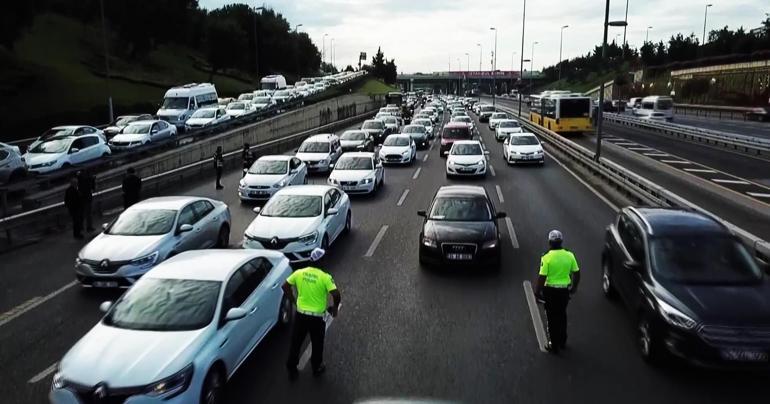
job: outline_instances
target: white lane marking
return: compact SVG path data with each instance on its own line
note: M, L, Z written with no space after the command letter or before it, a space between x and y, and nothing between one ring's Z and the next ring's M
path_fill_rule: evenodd
M714 170L709 169L689 168L684 168L683 170L688 172L703 173L716 173L716 171Z
M490 172L493 177L497 176L496 175L496 173L494 168L490 163L489 168Z
M515 230L510 217L506 217L505 220L510 240L512 245L514 249L518 249L519 247L519 243L516 235Z
M426 153L423 158L422 161L425 162L426 162L430 155L430 153Z
M23 303L0 315L0 327L1 327L24 314L58 295L77 284L77 281L73 281L42 297L38 296L34 297Z
M654 151L654 149L647 147L629 147L628 150L637 151Z
M613 144L620 146L641 146L637 143L623 142L614 142Z
M523 286L526 300L528 305L540 351L543 352L547 352L546 347L546 332L534 294L530 281L524 281Z
M58 363L59 362L56 362L44 370L40 372L28 380L27 384L32 384L37 383L44 379L55 371L57 367Z
M499 185L495 185L496 190L498 198L501 204L505 201L503 196L501 188Z
M313 343L309 342L300 358L298 365L298 370L304 370L311 357L312 351L312 344ZM327 333L335 317L331 316L327 311L324 316L324 320L326 324L325 326L325 330ZM341 302L338 308L338 315L342 306Z
M643 155L651 157L669 157L670 155L666 153L643 153Z
M554 161L558 164L566 171L570 174L583 185L587 188L615 212L619 211L618 207L603 195L598 192L595 188L586 182L564 164L558 160L550 153L546 152L545 154L549 156L550 159Z
M671 164L692 164L692 162L683 160L660 160L661 162Z
M410 191L409 189L405 189L402 194L397 203L397 206L402 206L403 203Z
M387 225L383 225L377 234L375 238L364 256L365 257L372 257L387 230L389 226Z
M763 198L770 198L770 193L764 193L750 192L746 192L746 194L747 194L754 197Z
M726 179L712 178L711 181L724 184L729 184L746 185L750 184L749 182L741 180L734 180Z
M413 176L412 179L417 179L419 176L421 171L421 167L418 167Z

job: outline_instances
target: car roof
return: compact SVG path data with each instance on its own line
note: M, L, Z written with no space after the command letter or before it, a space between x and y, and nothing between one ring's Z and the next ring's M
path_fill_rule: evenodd
M714 218L699 212L672 208L632 208L631 210L636 213L645 225L645 230L649 235L661 236L690 234L716 233L723 234L730 234L729 230Z
M316 142L321 141L331 141L332 137L336 137L336 135L330 134L317 134L309 137L304 141L312 141Z
M518 123L519 121L515 119L508 118L500 121L502 122L500 123L507 122L516 122Z
M131 206L129 209L169 209L178 210L190 203L190 202L198 200L208 200L207 198L192 196L168 196L164 197L156 197L147 199L139 202Z
M480 145L481 143L477 140L457 140L453 142L453 145L472 144L475 144Z
M373 158L375 157L375 153L371 152L344 152L341 157L362 157Z
M287 195L301 195L320 196L324 196L326 192L335 187L324 185L298 185L284 188L276 192L276 194Z
M129 125L142 124L150 124L158 122L160 122L160 120L152 119L154 120L140 120L129 123Z
M436 194L436 197L443 196L481 196L486 198L487 196L486 192L484 188L480 186L470 185L447 185L439 188Z
M405 125L404 128L414 127L419 128L425 129L423 128L426 128L422 125L418 124L407 124L409 125Z
M63 125L61 126L57 126L52 128L52 130L57 130L70 129L72 130L85 127L91 127L87 125Z
M533 136L537 137L534 133L528 132L514 132L509 134L511 135L509 136Z
M288 155L265 155L260 157L259 157L257 161L261 160L280 161L288 161L295 157L294 156Z
M410 138L411 140L411 136L409 134L405 134L397 133L399 134L394 134L388 135L386 139L391 137L396 138Z
M466 122L450 122L443 127L452 129L457 128L463 128L467 129L469 128Z
M144 277L159 279L188 279L210 281L226 281L234 271L247 262L259 257L264 257L274 262L284 257L282 253L276 251L245 249L228 249L224 250L212 249L192 250L181 253L163 262L148 272Z

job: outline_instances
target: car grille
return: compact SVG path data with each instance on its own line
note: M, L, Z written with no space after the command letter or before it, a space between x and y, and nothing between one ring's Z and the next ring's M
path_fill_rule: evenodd
M526 156L533 155L534 155L534 152L522 152L518 154Z
M256 185L255 186L251 186L247 187L250 189L254 189L263 190L270 189L270 186L266 186Z
M285 248L289 243L294 242L298 240L298 238L288 238L280 239L276 237L274 238L266 238L250 236L246 236L249 238L262 244L263 248L270 250L279 250Z
M345 186L354 186L358 185L358 182L356 181L340 181L340 185Z
M476 254L477 244L447 243L442 243L442 252L445 254L453 253L460 254Z
M770 327L731 327L704 325L699 327L697 331L699 336L709 345L720 346L726 346L757 347L766 348L770 346Z
M385 156L385 160L388 161L401 161L402 159L402 155L398 154L390 154Z
M141 394L145 391L145 387L131 387L110 389L107 385L105 395L103 398L97 397L96 392L97 388L96 386L92 387L68 383L68 388L75 393L81 404L123 404L126 400L132 396Z
M92 272L102 274L111 274L116 272L121 267L131 262L129 261L119 261L101 260L101 261L81 259L81 265L87 266Z
M318 165L319 161L306 161L305 163L309 166L313 166Z
M40 168L44 166L43 164L37 164L33 165L29 165L28 168L31 169L35 169Z

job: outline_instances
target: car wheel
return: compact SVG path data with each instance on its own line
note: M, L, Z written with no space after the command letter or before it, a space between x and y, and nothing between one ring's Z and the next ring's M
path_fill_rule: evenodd
M348 211L346 218L345 226L343 232L343 234L349 234L352 228L352 215L350 211Z
M617 292L611 278L611 260L605 256L602 260L602 290L605 296L609 299L614 300L617 296Z
M293 304L289 296L283 296L279 308L278 312L277 325L280 327L285 327L289 325L292 319L293 311Z
M201 394L200 403L203 404L218 404L224 402L224 392L225 382L223 372L219 366L215 366L210 369L204 380Z
M640 314L637 326L637 343L639 351L643 359L648 363L656 365L661 363L664 358L664 353L663 348L657 338L654 330L648 316Z
M227 248L229 245L229 233L230 233L228 225L225 224L220 228L217 239L217 245L216 243L217 248Z
M325 234L323 237L322 241L321 246L320 248L326 251L328 250L329 244L329 240L327 235Z
M303 180L303 184L305 185L308 184L308 179L306 175Z

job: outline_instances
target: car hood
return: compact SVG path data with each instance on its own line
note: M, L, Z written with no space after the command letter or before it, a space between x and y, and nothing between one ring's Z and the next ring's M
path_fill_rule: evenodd
M64 155L64 153L27 153L22 156L28 166L29 166L47 163L52 161L56 161Z
M521 153L526 153L542 151L542 146L536 145L508 145L508 151L511 151Z
M295 156L301 160L304 161L320 161L326 159L328 159L330 155L329 153L312 153L298 152Z
M270 238L277 237L281 239L299 237L311 233L319 227L322 220L322 216L303 218L269 217L258 215L252 222L245 231L246 235L264 238Z
M342 147L345 148L354 148L358 146L363 144L365 142L362 140L341 140L340 142Z
M335 170L330 174L330 178L335 179L339 181L359 181L367 177L370 177L374 175L374 170Z
M159 109L156 114L159 117L177 117L188 111L185 109Z
M484 157L483 155L449 155L447 162L452 162L458 164L475 164L486 159Z
M770 280L764 279L762 283L750 285L734 285L724 286L712 285L684 284L672 282L665 282L659 294L664 300L670 303L678 302L685 307L701 322L705 324L731 326L770 326ZM682 306L676 305L677 309Z
M495 238L495 225L491 222L475 222L453 221L441 221L429 220L425 223L424 230L425 235L434 239L438 242L481 242Z
M121 131L124 127L114 126L109 126L105 128L104 127L103 132L110 133L117 133Z
M191 125L196 125L200 126L209 124L214 121L215 118L191 118L186 121L186 124Z
M79 254L80 258L97 261L107 259L111 261L126 261L138 258L156 251L161 243L167 235L130 236L118 235L113 235L101 233L82 248Z
M411 149L411 146L382 146L380 149L380 153L384 155L389 154L401 154Z
M360 129L370 134L377 135L383 132L385 130L383 129Z
M420 140L428 138L427 137L427 133L416 132L414 133L409 133L409 134L412 139L416 139Z
M122 133L114 136L111 140L113 142L141 142L146 140L150 136L147 134L128 134Z
M226 113L231 116L240 116L245 114L249 111L245 110L227 110Z
M271 175L265 174L247 174L243 179L245 183L249 186L271 186L278 183L283 180L287 178L286 174Z
M497 128L497 131L500 133L506 134L513 133L522 133L522 128L518 127L519 128Z
M150 384L178 372L192 362L208 334L206 328L190 331L176 331L172 332L129 330L105 325L100 322L73 346L60 363L61 371L66 380L92 387L102 382L111 387L132 387Z

